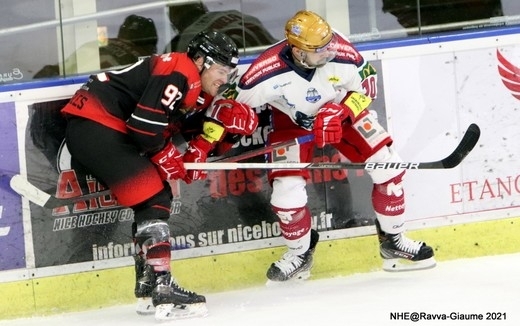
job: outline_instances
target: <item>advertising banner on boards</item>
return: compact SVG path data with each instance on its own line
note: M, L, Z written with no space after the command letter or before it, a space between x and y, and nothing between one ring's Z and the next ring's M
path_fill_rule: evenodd
M449 154L460 140L459 136L472 122L480 126L481 134L478 144L458 168L430 171L409 171L405 185L408 194L407 211L410 221L429 223L434 220L442 222L478 221L484 215L486 219L507 217L510 213L505 210L512 210L511 216L517 216L520 205L518 198L520 191L520 172L519 167L520 147L514 143L520 135L518 124L519 97L520 47L516 46L500 47L442 53L431 55L383 60L386 96L385 101L395 125L406 126L391 128L396 148L405 160L414 161L436 160ZM399 83L392 82L398 78L402 78Z
M21 198L9 188L9 176L15 173L19 173L19 165L18 146L15 109L14 102L0 103L0 168L0 243L4 245L0 245L0 270L16 269L25 267L25 245L22 215Z
M187 185L183 182L171 182L174 197L170 221L173 249L189 249L277 237L281 235L277 219L269 206L270 186L267 181L265 170L210 171L207 179ZM40 267L129 256L134 254L131 232L133 213L131 209L119 205L114 197L108 196L50 210L30 204L36 266ZM63 101L42 102L31 105L26 136L27 171L30 181L58 197L75 196L105 189L100 182L79 167L74 167L73 157L71 168L63 169L67 156L62 147L64 122L58 113ZM350 179L356 178L357 192L364 192L366 199L370 198L371 184L368 176L363 173L351 173L347 178L347 171L315 170L308 185L309 201L314 217L314 227L318 230L329 230L373 224L370 200L352 202ZM263 145L262 129L269 127L264 123L253 137L245 138L233 151L238 153ZM315 161L338 161L342 158L333 149L316 150ZM262 121L267 121L269 110L259 111ZM263 160L261 155L256 161Z

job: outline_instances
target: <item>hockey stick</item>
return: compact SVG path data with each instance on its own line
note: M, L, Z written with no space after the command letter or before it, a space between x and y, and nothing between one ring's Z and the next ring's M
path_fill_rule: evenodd
M58 198L39 189L22 176L18 174L12 177L10 181L10 185L13 190L30 201L42 207L51 208L51 209L72 204L83 201L112 194L109 189L80 196L68 198Z
M475 124L471 124L466 131L460 142L453 152L442 160L429 162L376 162L360 163L338 162L293 163L283 162L285 163L221 163L217 162L211 163L185 163L185 169L212 170L258 169L364 169L368 170L379 169L449 169L458 166L474 147L478 141L480 136L480 128Z
M302 136L289 140L273 144L256 149L252 150L233 156L227 156L219 158L213 161L210 161L211 163L216 162L235 162L265 154L270 153L278 149L306 143L315 139L313 134L308 135Z
M466 131L460 142L454 151L444 159L438 161L415 163L406 162L356 163L341 162L333 163L324 162L310 163L231 163L227 162L201 163L185 163L186 168L191 169L225 170L236 169L271 169L275 168L284 169L302 169L306 168L313 169L449 169L455 167L460 164L463 160L475 146L480 136L480 130L477 124L471 124ZM53 208L64 206L111 194L110 190L106 190L70 198L58 198L47 193L39 189L33 185L25 178L20 175L16 175L12 177L10 184L12 189L32 202L42 207Z
M52 209L104 196L112 194L111 193L110 189L69 198L58 198L38 188L32 184L25 178L18 174L12 177L10 181L11 188L20 195L39 206ZM315 137L312 135L305 135L286 141L277 143L261 148L249 151L235 156L225 157L214 162L233 162L265 154L273 151L277 149L301 144L312 141Z

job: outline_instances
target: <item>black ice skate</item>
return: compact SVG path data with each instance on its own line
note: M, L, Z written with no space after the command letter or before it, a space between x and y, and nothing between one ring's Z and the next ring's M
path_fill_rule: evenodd
M206 316L208 312L206 305L206 301L205 297L194 292L186 290L179 286L169 272L164 272L162 273L156 273L155 287L152 291L152 302L155 307L155 318L159 321L165 321L175 319Z
M290 280L304 280L310 277L310 273L313 263L313 255L316 246L319 240L319 233L312 229L311 234L310 247L306 252L300 255L294 255L288 252L283 255L281 259L271 264L271 265L266 274L268 279L275 282L282 282Z
M135 267L136 283L134 292L137 299L137 303L136 310L137 314L144 315L150 315L155 313L155 308L152 303L152 291L155 285L155 274L151 266L145 264L145 259L142 257L137 255L134 256L135 262Z
M395 234L384 233L380 228L379 222L376 219L376 227L378 235L380 247L380 254L383 259L383 270L391 272L418 270L426 269L435 267L436 263L433 250L430 246L426 245L424 242L412 240L406 237L403 233Z

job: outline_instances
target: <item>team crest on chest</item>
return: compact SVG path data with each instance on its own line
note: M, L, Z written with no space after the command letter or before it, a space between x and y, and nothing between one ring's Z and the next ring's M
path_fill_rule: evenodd
M315 88L309 88L307 91L306 101L311 102L309 103L314 103L318 102L321 98L321 96Z

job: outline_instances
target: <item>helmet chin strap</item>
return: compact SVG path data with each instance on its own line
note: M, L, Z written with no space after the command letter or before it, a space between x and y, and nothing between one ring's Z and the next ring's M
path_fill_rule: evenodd
M295 61L298 65L305 69L315 69L316 67L308 65L305 61L307 57L307 55L304 51L300 50L301 51L299 55L297 55L297 56L293 54L296 60Z
M214 62L213 58L212 58L208 56L206 56L204 60L203 68L208 69L209 69Z
M207 69L209 69L214 62L212 58L208 56L205 56L204 59L202 66L202 69L200 71L200 75Z

